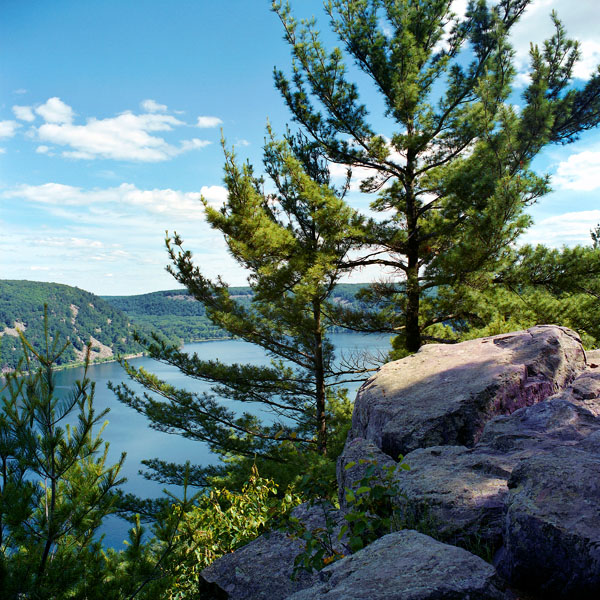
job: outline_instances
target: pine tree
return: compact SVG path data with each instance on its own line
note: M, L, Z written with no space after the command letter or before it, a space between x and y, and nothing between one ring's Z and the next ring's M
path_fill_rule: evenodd
M396 345L401 352L415 352L424 341L434 339L441 322L457 328L470 318L469 289L483 284L482 273L492 272L530 221L524 209L549 190L549 177L536 175L530 168L532 159L548 144L567 144L576 140L580 132L597 126L600 118L600 76L597 72L582 89L572 86L572 68L580 56L578 44L569 39L554 12L555 34L540 47L531 46L530 79L518 111L510 101L515 77L514 54L507 38L531 0L501 0L490 8L484 0L471 0L463 21L451 13L452 0L331 0L324 5L343 48L325 51L314 20L298 22L293 18L289 4L276 1L272 7L281 19L293 57L292 77L277 69L274 80L295 120L329 160L353 168L368 168L373 175L361 183L362 192L379 193L372 207L382 218L366 222L365 241L371 243L366 253L348 266L380 265L395 274L390 279L373 286L367 296L381 308L377 317L368 321L350 311L339 311L338 318L356 329L397 332ZM387 130L378 133L370 122L367 107L360 100L358 86L351 81L345 60L349 58L368 76L384 102Z
M2 393L0 419L0 597L5 598L61 598L74 597L85 588L87 578L98 582L97 574L102 571L101 545L96 535L103 519L115 511L115 489L123 481L119 475L125 456L112 466L107 465L108 444L103 445L100 433L92 430L101 424L108 410L97 413L93 406L94 386L87 377L90 349L89 345L82 380L76 383L68 396L62 395L55 384L55 370L57 362L70 343L60 344L58 338L51 340L48 333L48 318L44 313L45 349L35 349L21 333L26 362L23 370L8 374Z
M596 249L600 248L600 224L598 224L594 229L590 231L590 234L592 239L593 247Z
M195 394L169 385L145 371L123 363L130 377L161 397L138 396L126 384L114 388L120 400L147 416L154 428L205 442L212 450L224 456L278 463L287 461L289 447L294 447L305 456L325 456L332 451L330 435L335 414L349 415L349 403L335 387L345 381L356 379L353 366L335 366L333 345L327 339L329 299L344 270L342 266L351 248L360 240L362 219L342 201L345 189L338 190L330 185L326 167L301 138L290 138L285 142L270 141L265 147L264 166L274 191L265 191L265 180L256 176L250 164L238 165L232 152L225 151L225 182L229 196L220 211L203 202L209 224L223 234L232 257L249 272L248 280L252 294L249 307L234 299L223 279L209 280L194 263L191 252L182 248L182 240L176 235L166 240L172 264L168 269L205 307L208 318L231 335L263 348L272 359L270 366L231 364L190 356L156 338L144 341L151 357L179 368L185 375L212 383L213 394ZM178 482L182 467L156 460L146 461L159 481ZM207 476L227 472L224 467L197 467L192 478L197 485L207 485ZM227 408L219 398L235 401L239 406L254 405L253 414ZM256 406L269 413L268 420L256 415ZM338 430L338 446L344 433Z
M577 246L570 248L552 249L539 245L522 247L514 251L512 258L494 277L498 284L483 292L484 302L491 310L492 320L497 320L499 314L512 315L521 320L521 328L544 323L554 323L569 327L577 331L588 349L600 346L600 249L595 246Z

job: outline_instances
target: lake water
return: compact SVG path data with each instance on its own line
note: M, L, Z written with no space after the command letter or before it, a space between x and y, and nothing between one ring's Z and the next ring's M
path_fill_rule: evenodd
M127 457L121 474L128 479L122 489L142 497L157 497L162 495L163 485L147 480L138 473L143 459L158 457L166 461L184 463L188 460L193 464L205 465L216 461L204 443L187 439L179 435L169 434L151 429L145 416L118 402L106 385L110 381L115 384L128 379L118 363L105 363L91 366L88 372L89 379L96 382L95 406L98 411L109 407L108 424L102 435L103 439L110 443L109 458L111 464L117 461L121 452L127 452ZM201 359L218 359L226 363L242 363L267 364L268 360L261 348L239 340L224 340L187 344L184 349L189 353L197 353ZM362 350L368 350L372 353L389 351L389 336L384 336L341 333L330 336L338 357ZM188 378L180 373L176 368L162 364L146 357L130 360L137 367L143 367L174 386L184 388L194 392L209 391L208 384ZM106 546L121 548L129 527L127 523L115 517L111 517L103 528ZM72 368L57 372L57 386L66 390L77 380L83 377L83 368ZM352 399L361 383L343 384L349 391L349 395ZM141 391L142 387L128 383L135 389Z

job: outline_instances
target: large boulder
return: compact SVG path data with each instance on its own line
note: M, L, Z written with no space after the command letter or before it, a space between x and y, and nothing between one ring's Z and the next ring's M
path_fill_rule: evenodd
M486 423L497 415L509 414L520 408L534 404L560 391L569 384L586 365L584 352L578 336L569 329L556 326L537 326L525 331L473 340L453 345L435 344L423 346L415 355L385 365L361 387L356 399L350 438L365 438L393 458L419 448L442 445L473 446L478 440Z
M587 409L570 403L559 396L541 403L520 409L508 416L498 417L487 423L479 443L472 449L461 446L438 446L416 450L405 457L410 471L396 471L395 482L407 505L411 506L414 514L423 518L429 528L433 528L437 537L465 546L479 545L481 550L490 554L499 548L503 541L505 504L509 491L508 482L514 469L525 459L585 440L589 435L600 430L600 419ZM600 401L595 399L595 407L600 410Z
M507 600L514 597L506 592L493 567L478 557L462 549L438 542L430 537L411 530L406 530L384 536L358 552L324 568L314 585L291 596L289 600L416 600Z
M282 531L273 531L259 537L236 551L219 558L201 572L207 582L216 584L227 593L230 600L283 600L295 592L311 585L316 582L318 574L300 571L295 579L292 579L295 557L305 549L303 542ZM297 518L310 530L326 526L326 515L342 520L341 516L329 505L313 505L304 504L295 508L291 515Z
M537 598L597 598L600 587L600 352L582 353L576 334L558 327L536 327L528 331L455 345L422 349L416 356L384 367L359 393L352 430L338 464L339 488L356 486L366 466L374 462L388 470L394 453L418 446L404 456L410 471L396 470L394 478L399 504L408 506L409 523L438 538L492 557L512 585L526 588ZM429 355L438 357L421 380L417 376L415 360L425 365ZM466 415L479 423L478 427L459 427Z
M519 464L513 471L508 483L509 491L504 528L504 544L498 563L499 568L514 585L534 591L544 598L595 600L600 597L600 430L575 447L563 446L532 457Z

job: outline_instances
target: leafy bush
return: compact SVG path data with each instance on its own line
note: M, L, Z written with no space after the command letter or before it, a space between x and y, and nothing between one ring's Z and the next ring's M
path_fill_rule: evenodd
M288 519L288 531L295 537L304 541L305 545L304 550L296 557L293 577L301 570L313 571L321 569L328 564L358 551L385 534L415 525L415 520L407 503L399 501L405 497L399 489L395 481L395 473L400 470L410 470L401 455L398 464L381 468L375 460L361 459L359 464L368 464L363 475L354 488L345 488L345 495L347 509L343 511L343 523L340 520L325 494L329 487L327 482L305 479L304 486L314 498L313 505L317 504L323 508L325 526L308 530L300 520L292 518ZM347 470L356 466L356 462L351 462L346 465Z
M251 475L241 492L232 492L226 489L216 489L198 498L192 509L184 513L181 504L172 505L173 514L181 515L180 531L175 539L175 550L170 559L174 566L174 583L169 592L169 600L179 600L198 597L201 583L200 572L220 556L234 551L259 536L275 518L279 518L300 502L299 497L289 492L284 494L282 499L277 497L278 486L273 480L260 477L257 468L253 467Z

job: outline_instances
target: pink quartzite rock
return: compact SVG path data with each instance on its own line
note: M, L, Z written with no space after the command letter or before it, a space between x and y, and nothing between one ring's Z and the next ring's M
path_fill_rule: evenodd
M416 450L408 454L405 459L411 471L397 471L396 482L408 505L418 514L425 514L438 537L456 544L468 546L474 542L493 551L501 547L503 536L505 505L509 492L508 482L514 469L524 460L565 447L573 447L600 430L600 421L591 411L560 398L554 398L519 410L510 415L497 417L488 423L478 444L473 448L458 446L439 446ZM600 400L595 399L595 408L600 411Z
M460 548L441 543L416 531L406 530L386 535L355 554L330 565L321 571L318 579L312 587L296 593L287 600L508 600L515 597L506 591L492 566L481 559Z
M460 445L471 447L477 442L486 423L496 416L509 414L522 407L532 405L562 390L586 367L585 355L578 335L567 328L555 326L536 326L529 330L468 341L453 345L436 344L424 346L417 354L385 365L361 387L357 395L349 439L360 437L372 443L394 459L415 449L441 445Z
M504 544L498 566L499 570L515 585L535 593L541 598L591 600L600 599L600 430L574 447L563 446L523 461L513 472L508 483L510 492L506 502L507 509L504 525Z

